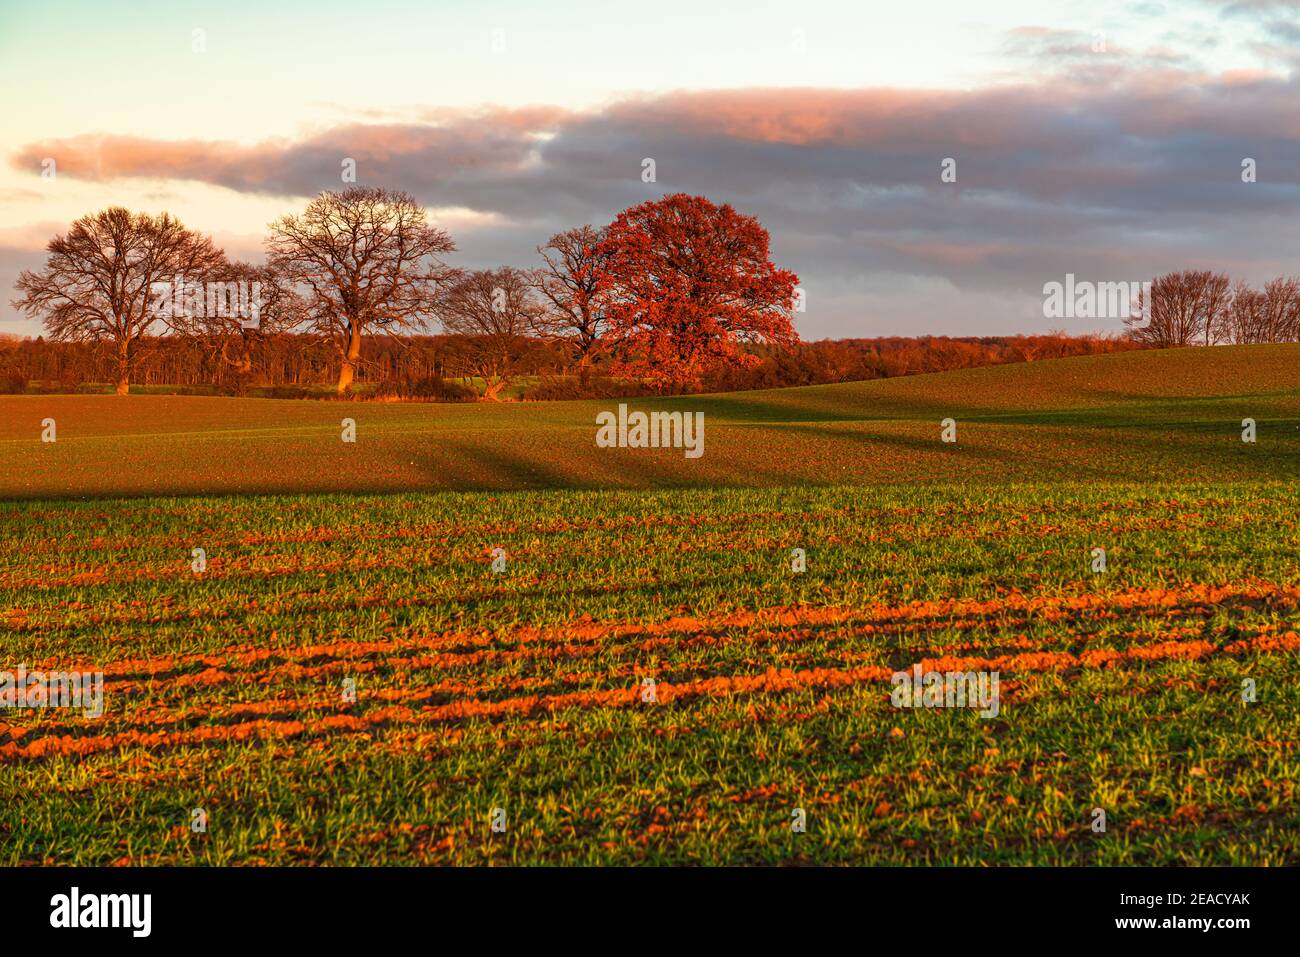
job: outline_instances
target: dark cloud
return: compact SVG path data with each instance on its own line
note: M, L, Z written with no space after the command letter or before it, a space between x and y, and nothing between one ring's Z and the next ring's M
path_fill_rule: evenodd
M96 180L133 177L204 181L244 192L284 196L288 212L322 189L339 189L342 158L356 159L359 183L404 188L432 207L464 207L495 215L456 233L465 264L532 263L534 247L553 231L584 222L604 223L624 207L674 190L702 193L757 215L772 232L775 255L803 277L810 303L803 330L812 336L917 331L961 333L1042 329L1041 287L1069 272L1098 279L1139 279L1171 267L1210 266L1248 275L1287 270L1300 206L1300 118L1297 79L1265 74L1211 76L1169 59L1096 55L1082 34L1026 28L1008 40L1026 58L1055 64L1040 80L967 91L792 89L707 91L625 99L588 113L548 108L429 112L417 119L343 124L306 139L252 145L89 136L30 144L10 159L17 168L37 168L41 157L55 156L61 175ZM940 183L940 164L946 156L957 160L957 183ZM1241 162L1248 156L1258 163L1258 183L1241 182ZM642 182L643 159L656 161L657 182Z

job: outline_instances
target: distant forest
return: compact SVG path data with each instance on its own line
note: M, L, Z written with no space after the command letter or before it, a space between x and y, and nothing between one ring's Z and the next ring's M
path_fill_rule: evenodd
M945 337L941 336L868 338L804 342L777 348L753 343L745 348L756 362L714 369L688 391L730 391L867 380L972 367L1133 350L1148 347L1128 338L1051 334L1034 336ZM310 335L289 333L258 337L247 367L233 365L222 357L223 341L159 336L144 341L135 383L143 387L195 394L254 395L291 398L332 395L338 359L330 344ZM355 398L473 402L482 392L480 344L472 337L454 335L374 336L363 343L356 381ZM117 356L104 342L66 342L0 336L0 391L7 393L110 392L117 373ZM563 344L536 338L517 339L507 363L518 386L513 395L526 400L631 396L665 392L661 385L609 374L607 358L599 351L579 367Z

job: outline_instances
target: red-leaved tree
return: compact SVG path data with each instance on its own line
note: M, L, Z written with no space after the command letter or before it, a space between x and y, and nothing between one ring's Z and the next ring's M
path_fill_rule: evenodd
M609 331L617 347L619 372L650 381L665 391L697 387L705 374L723 365L745 366L754 360L741 349L746 341L791 346L799 341L792 324L793 299L798 278L792 271L777 268L769 259L769 235L757 220L725 204L719 207L704 197L675 194L627 209L609 226L603 245Z

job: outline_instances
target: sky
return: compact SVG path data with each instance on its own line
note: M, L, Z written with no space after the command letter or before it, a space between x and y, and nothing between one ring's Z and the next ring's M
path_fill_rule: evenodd
M537 265L536 247L557 231L586 223L603 225L625 207L675 191L700 194L758 217L771 234L773 261L799 274L806 304L795 324L803 338L1119 331L1121 319L1045 319L1043 286L1066 278L1138 282L1174 268L1213 268L1254 283L1300 270L1300 0L1095 2L822 2L555 0L548 2L79 2L0 0L0 288L0 334L37 335L41 325L11 308L17 273L42 264L44 245L78 217L110 205L174 214L239 258L259 261L267 224L342 183L343 160L355 159L357 183L408 190L458 244L449 262L467 268ZM942 181L944 159L954 160L955 182ZM1242 162L1254 160L1255 182L1243 182ZM654 182L643 179L644 160L654 159Z

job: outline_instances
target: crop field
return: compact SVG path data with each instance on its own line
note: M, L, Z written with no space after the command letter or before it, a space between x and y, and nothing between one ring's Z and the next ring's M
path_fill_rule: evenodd
M104 715L55 708L0 711L0 863L180 864L1300 864L1300 346L1130 353L857 384L628 403L706 412L706 454L593 447L595 403L463 407L162 397L19 397L0 399L0 669L103 671ZM998 673L997 714L959 707L896 707L892 677L920 665L923 671ZM956 418L958 442L940 443L939 419ZM357 443L339 441L343 416L357 419ZM1241 442L1242 418L1257 420L1257 442ZM44 418L57 421L57 442L39 441Z
M1290 481L1300 474L1300 344L1141 352L985 368L860 383L628 402L629 408L700 411L706 416L704 455L690 460L681 450L598 448L594 442L596 414L617 407L618 400L511 404L390 404L178 396L0 396L0 497L22 498L468 490L864 485L967 481L996 485L1027 480L1067 483L1169 479ZM1252 446L1241 442L1241 420L1257 421L1261 440ZM951 416L957 423L957 443L940 443L940 421ZM341 442L343 418L356 421L356 443ZM45 420L54 420L57 442L40 442Z

